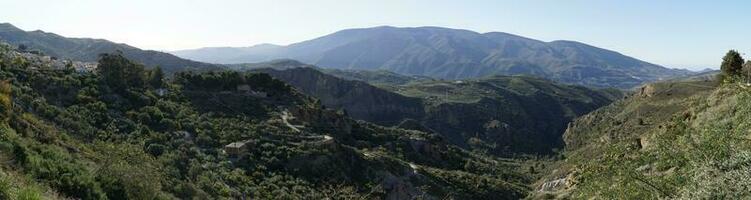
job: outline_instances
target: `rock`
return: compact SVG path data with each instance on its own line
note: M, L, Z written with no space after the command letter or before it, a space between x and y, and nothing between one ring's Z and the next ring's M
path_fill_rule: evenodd
M410 138L409 143L413 150L417 152L422 155L427 156L433 160L442 160L441 152L445 149L441 148L446 146L442 145L437 145L423 139L420 139Z
M540 192L550 192L555 191L568 187L568 182L566 177L562 178L561 178L546 182L541 185L539 189Z
M649 84L642 86L639 90L639 91L638 95L642 97L651 97L655 95L656 91L655 87L653 85Z
M398 128L409 130L415 130L424 132L429 133L433 133L435 132L431 129L425 126L418 121L413 119L405 119L397 125L397 129Z
M415 197L419 196L421 192L410 183L406 181L408 177L399 177L392 174L388 172L384 172L383 177L381 184L384 189L387 193L385 199L389 200L393 200L412 199Z

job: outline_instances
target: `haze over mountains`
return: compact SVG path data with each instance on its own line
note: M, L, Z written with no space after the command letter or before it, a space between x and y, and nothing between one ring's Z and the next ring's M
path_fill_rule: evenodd
M695 74L687 70L670 69L633 58L611 51L572 41L561 41L545 42L500 32L480 33L464 30L435 27L401 28L384 26L371 28L343 30L323 37L286 46L267 44L236 48L231 47L207 48L171 52L177 56L157 51L143 50L124 44L116 43L101 39L70 38L42 31L25 31L4 22L0 27L0 39L16 46L22 45L50 56L79 61L94 62L101 53L121 52L124 56L148 67L160 66L168 73L189 70L209 71L223 69L221 64L259 62L287 58L331 69L358 70L383 70L405 75L416 75L444 79L460 79L475 78L492 75L531 75L563 83L597 87L612 87L629 89L647 82L670 79Z
M226 47L176 51L171 53L181 57L206 62L229 64L238 63L259 62L285 58L298 60L326 68L368 70L387 70L402 74L413 75L423 75L437 78L452 79L473 78L496 74L509 75L524 74L537 76L565 83L601 87L631 88L643 83L691 74L688 70L671 69L643 61L612 51L573 41L558 41L546 42L500 32L479 33L466 30L432 27L403 28L384 26L380 27L344 30L318 38L285 46L266 44L237 48Z

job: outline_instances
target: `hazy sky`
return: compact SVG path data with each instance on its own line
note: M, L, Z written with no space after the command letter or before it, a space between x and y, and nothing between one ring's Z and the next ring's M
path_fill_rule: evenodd
M160 50L172 50L213 46L248 46L260 43L287 44L314 38L343 29L385 25L400 26L440 26L473 30L478 32L501 31L547 41L558 40L574 40L617 51L640 59L669 67L693 69L718 66L724 54L729 48L751 53L751 1L631 0L521 0L513 1L491 0L371 0L270 0L266 1L244 0L126 0L118 1L96 0L0 0L0 22L8 22L26 30L42 30L72 37L85 37L102 38L133 45L140 48Z

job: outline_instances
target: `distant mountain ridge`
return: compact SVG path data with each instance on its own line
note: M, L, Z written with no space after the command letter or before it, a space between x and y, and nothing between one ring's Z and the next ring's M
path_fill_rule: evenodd
M30 49L37 50L47 55L55 57L79 61L93 62L97 60L99 54L106 53L114 53L119 51L126 57L130 59L141 63L149 67L161 66L167 72L173 72L187 70L214 70L223 68L217 65L199 62L185 59L163 52L148 50L142 50L125 44L117 43L102 39L78 38L69 38L55 34L38 30L34 31L25 31L14 26L8 23L0 23L0 40L16 46L23 45Z
M504 75L528 74L566 83L600 87L632 88L646 82L693 74L688 70L670 69L640 60L612 51L573 41L561 41L545 42L501 32L479 33L466 30L432 27L403 28L383 26L374 28L348 29L314 39L285 46L267 45L238 48L205 48L194 50L175 51L171 53L186 58L209 62L229 64L237 63L260 62L285 58L299 60L303 62L327 68L365 70L386 70L408 75L423 75L437 78L454 79L474 78L497 74Z

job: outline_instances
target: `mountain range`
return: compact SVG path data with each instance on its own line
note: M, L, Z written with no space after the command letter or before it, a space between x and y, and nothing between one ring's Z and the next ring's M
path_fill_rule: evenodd
M220 63L226 58L237 64L209 64L97 39L69 38L41 31L23 31L9 24L0 24L0 167L0 199L744 199L751 195L751 101L750 76L726 70L695 73L665 68L610 51L571 41L544 42L503 33L484 33L433 27L407 28L384 27L346 30L324 37L286 46L266 45L244 48L208 48L192 52L197 60ZM73 71L63 60L98 62L99 71ZM723 65L740 68L743 58L735 51L728 52ZM160 71L143 67L162 66L170 75L165 77ZM262 59L270 62L245 63Z
M120 52L127 58L143 64L149 67L161 66L165 72L172 72L190 70L195 70L204 71L221 69L222 67L218 65L199 62L194 61L177 57L168 53L150 50L144 50L125 44L117 43L102 39L80 38L70 38L39 30L33 31L25 31L16 27L9 23L0 23L0 40L15 46L22 46L30 50L42 52L46 55L58 58L87 62L95 62L100 54Z
M185 58L214 63L231 64L266 61L285 58L297 60L325 68L367 70L386 70L407 75L421 75L445 79L458 79L475 78L490 75L531 75L565 83L601 87L631 88L644 83L692 74L689 70L672 69L636 59L616 52L573 41L558 41L546 42L501 32L478 33L473 31L435 27L404 28L383 26L379 27L344 30L310 40L283 46L268 44L237 48L225 47L175 51L170 53Z

